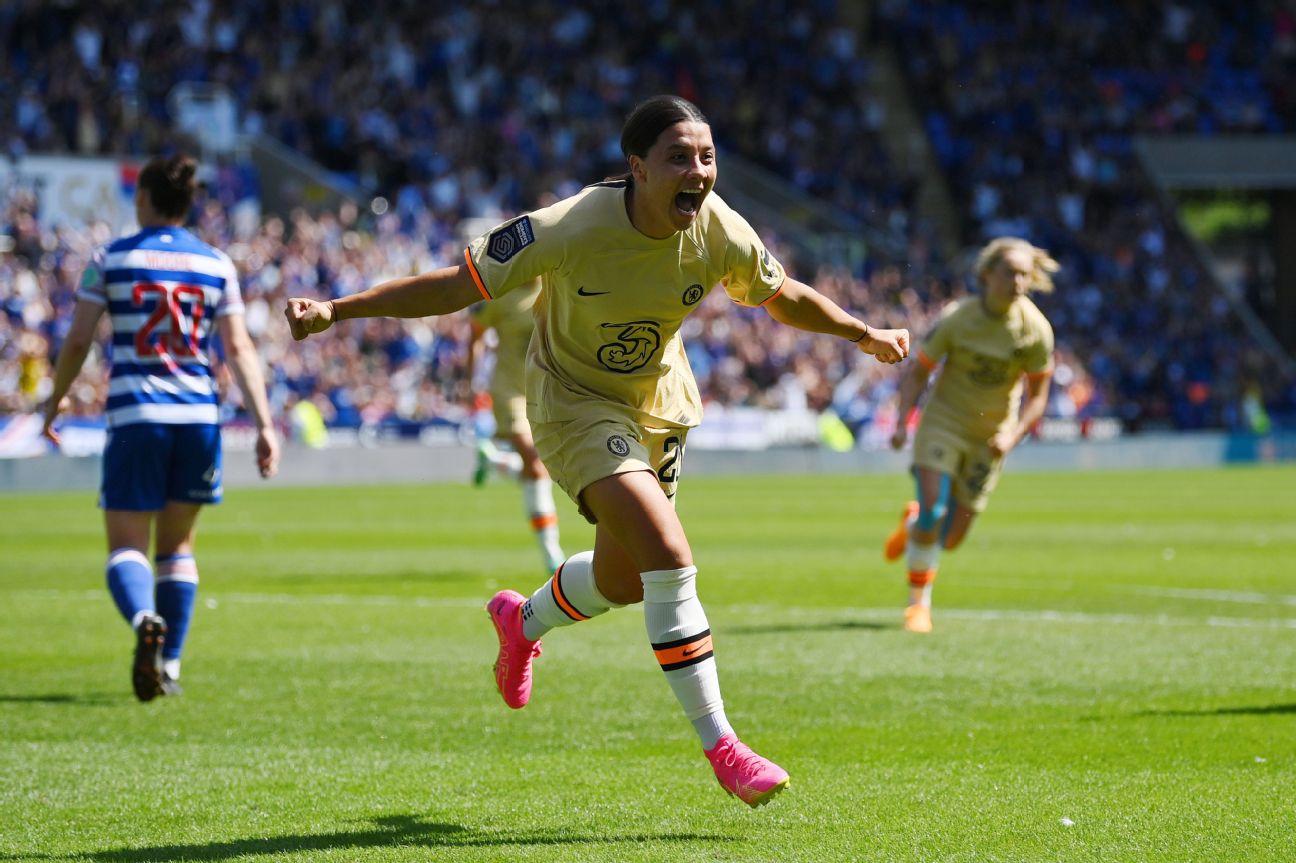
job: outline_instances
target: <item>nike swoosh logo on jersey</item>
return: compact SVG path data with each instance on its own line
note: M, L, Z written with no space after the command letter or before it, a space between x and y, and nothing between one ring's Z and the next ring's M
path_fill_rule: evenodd
M598 296L610 293L609 291L596 292L588 291L583 286L579 286L577 293L581 296Z

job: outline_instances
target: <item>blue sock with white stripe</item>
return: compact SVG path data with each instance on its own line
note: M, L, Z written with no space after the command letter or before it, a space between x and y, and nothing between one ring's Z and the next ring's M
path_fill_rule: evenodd
M137 549L126 547L115 549L110 552L106 565L107 586L119 611L128 623L135 627L142 613L155 611L153 569L144 553Z
M163 662L179 661L195 604L198 582L198 572L194 558L189 553L157 558L156 601L158 612L167 623L167 635L163 650ZM170 674L175 678L179 674Z

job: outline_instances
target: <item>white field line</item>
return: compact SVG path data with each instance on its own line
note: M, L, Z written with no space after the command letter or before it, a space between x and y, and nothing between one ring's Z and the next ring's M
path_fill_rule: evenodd
M1181 599L1243 604L1269 605L1273 604L1296 606L1296 595L1241 591L1231 591L1214 589L1172 588L1136 585L1113 585L1106 588L1113 592ZM1070 592L1076 589L1076 579L1068 579L1059 581L1043 578L1038 580L1014 579L978 579L974 586L1003 589L1018 589L1031 592L1050 591Z
M380 595L312 594L305 595L260 593L222 593L203 591L199 593L199 600L245 604L339 606L446 608L479 608L484 610L487 599L411 597ZM78 596L87 600L99 600L108 597L104 590L89 590L83 591L46 589L13 591L14 594L53 598Z
M940 606L937 611L940 617L978 621L1009 621L1031 623L1042 623L1183 626L1206 626L1232 628L1281 629L1296 629L1296 618L1267 619L1214 616L1203 618L1177 617L1163 614L1147 615L1120 613L1098 613L1045 610L963 609ZM893 620L899 615L896 608L866 608L838 607L831 609L784 607L769 605L722 605L727 611L756 615L762 614L792 616L803 619L808 616L822 617L825 611L840 612L860 616Z
M962 609L941 606L940 617L977 621L1010 621L1028 623L1187 626L1264 629L1296 629L1296 618L1263 619L1216 616L1201 618L1115 613L1098 613L1046 610ZM377 595L313 594L207 593L204 599L237 604L263 605L338 606L439 608L485 608L482 599L413 597ZM891 620L897 616L897 609L890 607L835 607L831 608L709 603L711 607L731 613L750 615L777 615L783 617L820 618L827 614L846 614L873 619ZM64 598L105 601L109 598L104 591L47 590L13 590L13 594L49 599Z
M1185 599L1265 605L1276 604L1296 606L1296 595L1270 594L1257 592L1229 591L1210 589L1144 587L1140 586L1127 586L1122 591L1143 595Z
M1205 626L1235 628L1286 629L1296 630L1296 618L1263 619L1211 616L1199 619L1195 618L1173 617L1167 615L1101 614L1047 610L1031 611L981 609L942 609L938 612L941 616L974 620L1002 620L1026 622L1052 622L1086 624L1097 624L1187 626Z

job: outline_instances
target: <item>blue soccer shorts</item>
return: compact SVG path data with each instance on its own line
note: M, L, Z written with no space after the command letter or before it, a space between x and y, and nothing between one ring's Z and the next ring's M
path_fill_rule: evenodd
M219 503L222 496L222 454L219 425L177 425L140 423L110 429L104 453L99 506L106 510L155 511L162 509L167 501L203 504Z

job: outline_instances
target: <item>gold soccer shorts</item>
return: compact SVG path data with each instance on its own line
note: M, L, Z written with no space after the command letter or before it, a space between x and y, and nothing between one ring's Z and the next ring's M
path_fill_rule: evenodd
M920 422L913 444L913 463L915 468L923 468L947 474L952 478L952 495L956 501L976 513L983 512L998 481L1004 458L992 456L986 440L977 440L932 423Z
M674 503L681 469L687 428L654 429L641 426L625 419L604 415L565 422L537 423L532 426L537 451L553 479L577 505L582 515L593 524L597 520L584 507L579 495L583 490L600 479L627 472L646 470L654 472L665 495Z

